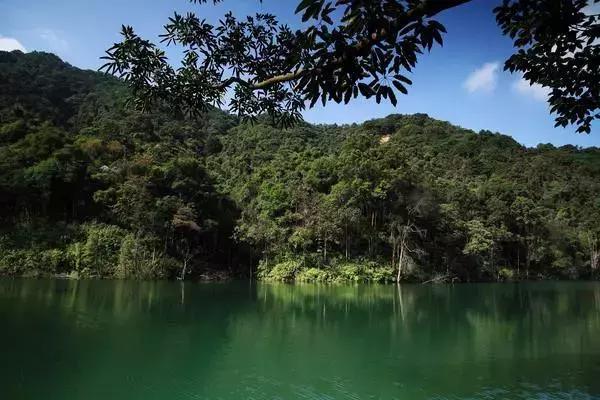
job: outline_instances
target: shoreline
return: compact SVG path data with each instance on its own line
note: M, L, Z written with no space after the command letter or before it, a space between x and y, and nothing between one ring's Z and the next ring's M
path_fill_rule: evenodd
M600 282L600 278L588 277L573 279L562 277L543 277L524 279L498 280L485 279L475 280L438 280L434 279L426 280L403 280L399 283L390 281L368 281L344 280L340 279L332 281L284 280L261 279L238 276L226 271L209 271L185 280L167 278L143 279L91 276L81 276L71 273L62 273L50 274L41 272L22 274L0 274L0 279L46 279L76 281L117 281L140 282L171 282L194 283L224 283L244 281L249 282L271 284L301 285L310 284L328 286L359 285L374 285L391 286L400 284L423 285L442 285L485 284L489 283L508 284L553 282Z

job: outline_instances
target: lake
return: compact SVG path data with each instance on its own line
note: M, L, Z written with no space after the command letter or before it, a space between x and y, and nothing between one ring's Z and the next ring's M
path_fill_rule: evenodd
M260 284L243 282L213 284L156 282L35 280L0 280L0 399L130 400L229 399L548 399L600 399L600 283L547 283L374 286L325 286Z

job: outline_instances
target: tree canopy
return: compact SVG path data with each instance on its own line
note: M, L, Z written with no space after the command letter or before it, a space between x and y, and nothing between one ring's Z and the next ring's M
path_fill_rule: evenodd
M398 94L406 94L411 83L408 75L416 66L419 57L437 44L442 45L446 28L435 19L444 11L459 6L467 7L472 0L301 0L295 9L301 28L295 30L279 22L276 16L264 13L238 20L229 12L214 26L193 13L173 15L165 25L160 41L166 45L181 45L185 48L181 66L177 68L170 64L162 47L137 35L131 26L122 26L123 40L107 50L103 70L125 79L129 84L138 107L144 110L159 102L189 112L203 112L213 107L225 107L247 120L268 113L279 125L288 126L302 119L301 111L320 102L347 103L359 96L375 99L379 103L383 98L396 105ZM531 84L539 84L550 89L549 103L558 125L576 124L579 132L590 132L592 120L600 118L600 16L585 12L587 6L600 0L502 0L494 10L498 24L504 33L514 41L515 53L505 63L505 70L522 73ZM190 0L196 3L206 3L206 0Z

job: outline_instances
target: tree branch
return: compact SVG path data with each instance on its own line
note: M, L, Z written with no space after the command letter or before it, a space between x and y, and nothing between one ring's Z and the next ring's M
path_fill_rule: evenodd
M472 1L473 0L423 0L419 5L409 10L403 18L393 21L396 26L404 27L411 22L424 17L430 18L445 10L453 8ZM390 34L386 28L382 28L378 31L373 33L369 38L365 38L361 40L349 49L348 53L341 57L336 58L324 68L319 69L319 72L326 68L328 70L334 69L342 65L346 59L367 54L374 46L382 41ZM238 83L253 90L258 90L265 89L275 84L289 82L297 79L306 73L310 73L312 71L300 69L298 71L274 76L254 84L237 77L231 77L222 82L217 88L221 90L227 88L234 83Z

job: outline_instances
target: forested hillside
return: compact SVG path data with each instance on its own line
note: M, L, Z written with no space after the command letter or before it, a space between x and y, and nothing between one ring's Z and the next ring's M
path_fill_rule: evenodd
M420 115L397 115L352 126L316 126L303 123L284 130L270 126L267 120L249 125L217 110L197 119L159 111L142 114L127 106L128 91L120 81L94 72L79 70L46 53L0 52L0 274L65 274L82 277L163 278L195 278L202 275L257 276L261 279L295 281L494 280L595 277L600 267L600 148L579 149L572 146L525 148L507 136L484 131L477 133Z

